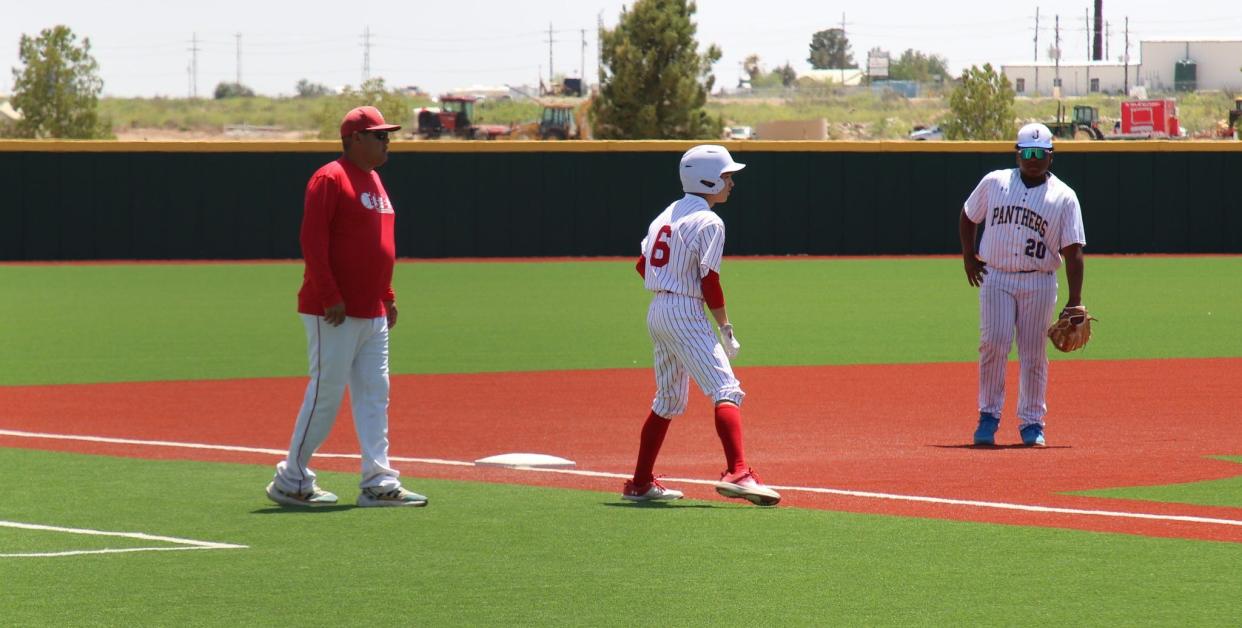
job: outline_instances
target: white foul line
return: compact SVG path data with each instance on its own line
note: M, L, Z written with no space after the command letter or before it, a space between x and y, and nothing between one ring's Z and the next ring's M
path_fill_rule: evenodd
M233 544L204 541L134 532L118 532L24 523L0 520L0 527L97 536L117 537L169 543L180 547L145 547L36 553L22 553L0 554L0 558L11 557L45 557L149 551L166 551L216 549L247 549L249 546Z
M769 485L775 490L846 496L852 497L1031 512L1194 523L1242 527L1242 520L1194 516L1067 508L1010 503L871 492L829 488ZM93 442L160 447L168 447L266 454L284 456L288 453L283 450L222 445L127 439L91 436L54 434L17 431L0 429L0 436ZM629 478L629 474L583 470L524 467L512 467L516 470L602 478ZM396 462L458 466L475 466L473 462L428 458L393 457L389 460ZM716 481L688 478L661 478L662 481L713 486ZM315 457L330 458L360 459L358 454L315 453Z

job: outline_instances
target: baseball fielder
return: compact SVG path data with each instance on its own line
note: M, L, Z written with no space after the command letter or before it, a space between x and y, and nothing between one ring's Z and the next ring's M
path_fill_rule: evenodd
M394 209L375 169L387 161L388 133L401 127L386 124L376 107L359 107L346 114L340 128L344 151L342 157L320 168L308 182L300 238L305 264L305 278L298 296L298 309L308 337L309 381L295 425L287 458L277 465L274 479L266 488L267 497L280 505L317 506L336 504L337 496L316 486L316 475L307 464L330 432L348 383L354 420L360 448L362 476L358 506L424 506L428 498L404 489L388 459L389 331L397 322L397 310L391 282L395 259Z
M1069 292L1066 307L1080 306L1084 267L1083 248L1086 242L1080 206L1075 191L1051 173L1053 142L1049 128L1037 123L1021 127L1017 137L1017 168L992 171L984 177L966 201L958 225L966 275L970 285L980 287L980 338L979 423L973 439L976 445L993 445L1004 402L1005 366L1016 333L1020 366L1020 382L1017 412L1021 442L1029 446L1045 446L1044 422L1048 364L1045 341L1056 303L1058 287L1056 273L1064 258ZM980 249L975 251L977 225L984 224Z
M685 196L669 206L651 222L636 268L653 297L648 310L647 325L654 349L654 366L657 388L651 411L641 430L639 454L633 478L625 483L622 498L633 501L672 500L681 498L684 493L662 486L653 475L654 464L672 418L685 413L691 377L715 403L715 425L725 453L727 467L715 489L725 497L745 499L759 505L776 505L781 495L763 484L744 459L740 406L744 393L729 364L740 348L727 315L719 274L725 238L724 221L710 209L716 204L726 202L734 185L732 176L745 165L734 162L725 147L704 144L688 150L680 160L680 176ZM718 325L724 345L714 332L704 312L705 303Z

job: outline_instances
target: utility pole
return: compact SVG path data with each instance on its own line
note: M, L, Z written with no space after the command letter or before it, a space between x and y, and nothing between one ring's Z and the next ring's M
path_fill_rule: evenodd
M1085 53L1087 54L1087 60L1090 61L1093 59L1092 54L1092 30L1089 9L1084 8L1084 29L1086 37Z
M1104 45L1103 58L1106 60L1110 60L1109 51L1111 36L1111 24L1105 20L1104 27Z
M1059 63L1061 56L1061 40L1059 26L1059 14L1055 14L1054 37L1054 47L1055 51L1054 62L1054 97L1060 98L1060 86Z
M1039 65L1039 46L1038 42L1039 38L1039 7L1036 7L1034 37L1034 70L1035 74L1034 79L1035 84L1033 90L1037 95L1039 92Z
M602 73L602 34L604 30L603 11L601 10L598 15L597 22L597 81L599 81Z
M197 55L200 49L197 44L197 35L195 31L192 36L191 48L189 50L191 53L191 61L189 69L190 77L190 98L197 98L197 76L198 72Z
M548 32L549 56L549 75L548 88L552 89L554 80L553 59L553 44L555 40L553 38L553 26L550 21Z
M580 81L585 82L585 54L587 47L585 36L585 29L580 29L581 45L580 55L581 55L579 71L579 75Z
M242 56L241 47L242 35L240 32L235 34L236 44L236 76L235 81L238 86L242 85L241 80Z
M365 83L370 77L370 65L371 33L370 33L369 25L364 28L363 39L363 46L364 50L362 76L362 81Z
M1128 84L1129 84L1128 69L1129 55L1128 16L1125 17L1125 40L1123 57L1124 71L1124 96L1128 97L1129 93Z
M845 48L843 45L842 50L841 65L842 69L839 70L840 76L839 81L840 85L845 83L845 73L844 66L846 65ZM846 15L844 10L842 14L841 28L842 42L847 42L848 40L846 34Z

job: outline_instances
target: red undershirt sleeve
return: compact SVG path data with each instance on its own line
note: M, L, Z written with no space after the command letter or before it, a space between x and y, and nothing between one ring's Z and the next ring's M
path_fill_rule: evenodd
M312 179L307 187L304 206L304 213L300 234L300 242L308 275L325 309L343 301L330 266L329 235L339 190L337 182L326 176L317 176Z
M725 306L725 301L719 275L716 271L712 270L705 276L701 280L701 290L705 301L709 308L716 309Z
M636 264L635 268L639 275L645 279L646 260L645 256L640 256Z

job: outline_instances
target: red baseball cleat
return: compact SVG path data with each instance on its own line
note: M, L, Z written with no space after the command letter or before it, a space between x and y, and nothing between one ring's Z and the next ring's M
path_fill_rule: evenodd
M740 471L732 473L724 472L720 481L715 486L716 491L723 497L745 499L756 505L765 506L773 506L779 503L781 499L780 494L763 484L759 477L749 467Z
M626 480L624 487L622 497L627 500L636 502L649 501L668 501L680 499L684 496L682 492L664 487L656 479L646 485L635 485L632 480Z

